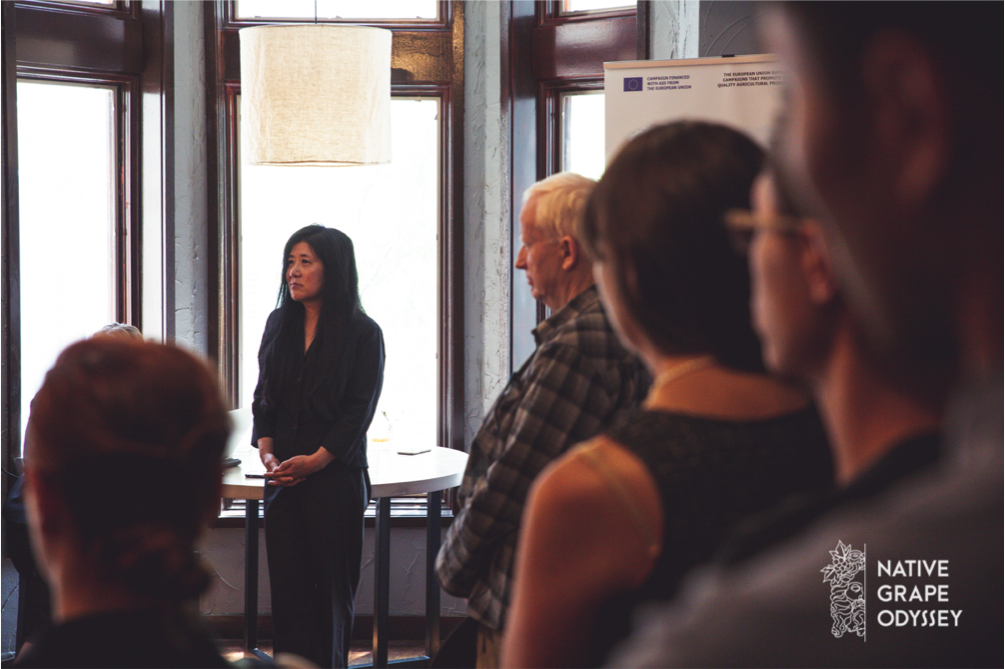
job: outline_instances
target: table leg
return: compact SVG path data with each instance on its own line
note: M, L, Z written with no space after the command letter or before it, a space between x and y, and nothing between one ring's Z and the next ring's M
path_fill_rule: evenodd
M390 533L390 498L378 498L376 502L375 537L375 593L373 639L373 667L388 667L388 632Z
M429 658L434 658L440 647L440 609L441 605L440 594L440 587L436 574L435 564L441 541L441 507L442 491L435 491L427 494L426 599L426 653Z
M263 659L271 659L267 654L258 649L258 580L259 568L258 561L259 553L258 549L259 527L259 500L249 498L246 502L245 535L245 588L244 611L244 651Z

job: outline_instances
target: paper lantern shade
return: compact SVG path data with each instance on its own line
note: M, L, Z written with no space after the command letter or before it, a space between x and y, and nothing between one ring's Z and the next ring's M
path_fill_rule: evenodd
M242 130L248 141L247 161L259 165L368 165L390 163L390 105L391 31L359 26L300 25L296 26L259 26L240 30L241 52Z

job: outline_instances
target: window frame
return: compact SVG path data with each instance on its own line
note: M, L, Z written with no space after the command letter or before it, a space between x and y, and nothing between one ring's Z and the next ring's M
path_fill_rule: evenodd
M236 6L237 0L226 0L227 12L226 22L228 26L248 27L266 24L329 24L362 25L385 28L392 30L428 30L432 31L445 30L450 30L450 24L449 17L451 9L449 0L437 0L438 8L438 17L434 19L373 19L369 20L320 18L271 18L249 19L237 17Z
M438 338L439 386L437 429L438 445L463 450L464 353L463 312L463 117L464 2L441 0L438 21L318 21L385 28L392 31L392 97L438 97L440 101L440 177L438 242L440 246L438 304L440 323ZM209 310L216 315L209 338L219 346L215 352L223 388L231 406L235 407L239 393L240 277L236 102L240 89L239 29L259 25L297 24L305 21L255 21L235 19L232 0L217 0L206 5L207 80L208 110L211 256L217 260Z
M561 13L561 0L538 2L515 0L511 4L508 40L504 40L508 64L508 96L511 131L511 268L521 245L519 217L523 192L534 183L558 171L560 164L560 97L562 93L604 89L604 61L649 59L649 2L639 0L634 7L608 11ZM510 368L515 370L537 348L530 331L550 314L547 307L531 297L518 271L511 270Z
M144 157L142 150L142 120L141 91L162 93L160 70L147 68L149 63L159 63L163 42L153 38L144 49L144 35L161 30L162 16L160 9L142 8L140 2L120 2L110 7L52 2L3 2L4 169L3 254L4 265L2 291L3 399L2 431L4 470L11 474L22 449L22 426L20 258L17 140L17 84L18 80L113 87L115 94L114 132L115 196L113 231L115 264L113 289L116 320L142 327L142 216L143 208L141 166L143 159L159 161L162 154L157 146Z
M112 234L114 266L113 270L114 312L116 321L134 325L142 330L140 294L141 290L140 266L142 261L141 255L138 200L139 186L132 167L139 162L138 146L139 116L135 111L139 104L138 77L127 75L105 75L75 74L25 67L18 70L18 81L25 81L77 85L91 85L111 88L114 92L114 168L116 193Z
M562 162L564 150L564 128L562 124L562 99L564 94L604 91L604 80L591 77L573 80L563 80L555 82L545 82L541 84L538 103L543 111L539 114L538 123L539 136L543 137L538 158L539 164L543 165L547 176L563 170Z

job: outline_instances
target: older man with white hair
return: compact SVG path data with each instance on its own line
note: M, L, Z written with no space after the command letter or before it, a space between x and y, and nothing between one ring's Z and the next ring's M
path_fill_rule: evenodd
M437 573L445 591L468 599L468 614L479 622L477 666L498 666L498 650L511 592L514 556L523 508L530 485L543 468L576 443L591 438L638 404L647 389L648 379L639 361L621 345L601 304L593 279L592 262L585 254L577 234L581 211L595 181L566 171L540 181L526 191L520 217L522 246L514 266L526 273L533 296L551 309L552 315L533 330L538 349L512 377L481 426L471 446L469 462L458 496L459 508L437 559Z

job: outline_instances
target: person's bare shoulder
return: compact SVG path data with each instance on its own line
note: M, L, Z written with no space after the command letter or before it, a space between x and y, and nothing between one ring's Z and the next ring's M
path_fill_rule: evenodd
M547 547L548 558L559 568L576 570L581 578L590 580L613 592L640 586L649 573L661 546L662 510L657 487L643 463L627 449L606 436L599 436L575 448L547 468L536 481L531 491L525 528L535 536L536 543Z

